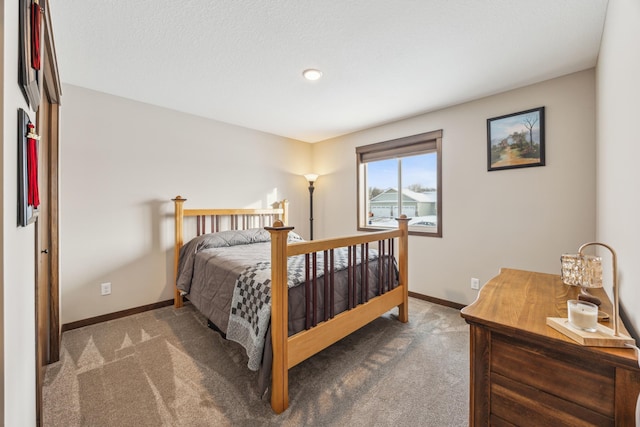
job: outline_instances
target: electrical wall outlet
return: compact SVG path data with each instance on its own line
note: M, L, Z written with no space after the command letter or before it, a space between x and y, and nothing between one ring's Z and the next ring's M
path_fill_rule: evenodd
M471 278L471 289L479 290L479 279L475 278Z
M102 283L101 286L101 295L103 296L111 294L111 283L109 282L105 283Z

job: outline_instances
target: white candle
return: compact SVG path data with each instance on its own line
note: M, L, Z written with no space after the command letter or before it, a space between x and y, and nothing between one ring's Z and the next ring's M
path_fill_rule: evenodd
M569 323L576 328L590 332L594 332L597 330L598 308L595 304L589 302L576 300L567 301L569 317Z

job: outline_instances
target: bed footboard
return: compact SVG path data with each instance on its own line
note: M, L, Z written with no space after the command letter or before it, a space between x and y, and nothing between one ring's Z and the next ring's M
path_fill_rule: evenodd
M271 289L271 327L273 354L272 371L271 405L275 413L281 413L288 408L288 370L294 366L355 331L395 307L399 308L399 321L408 322L408 218L404 215L398 219L399 226L397 230L373 233L344 238L319 240L287 245L287 235L294 227L287 227L277 220L272 227L265 227L271 234L271 272L272 276ZM361 304L350 304L350 309L322 322L292 336L288 337L288 294L287 263L288 257L326 252L336 248L366 245L376 242L390 241L397 238L398 254L398 286L368 300L366 296Z

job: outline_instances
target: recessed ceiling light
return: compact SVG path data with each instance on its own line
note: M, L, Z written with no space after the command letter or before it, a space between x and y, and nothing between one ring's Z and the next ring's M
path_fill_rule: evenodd
M317 80L321 78L323 74L320 70L314 69L305 69L302 74L308 80L313 81Z

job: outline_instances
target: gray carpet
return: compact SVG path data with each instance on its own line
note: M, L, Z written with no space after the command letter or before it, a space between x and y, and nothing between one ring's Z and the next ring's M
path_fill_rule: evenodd
M44 385L43 421L45 426L343 426L468 426L469 362L469 329L457 310L410 298L410 322L404 325L395 319L396 309L291 370L289 378L289 409L278 416L272 412L268 399L258 395L257 374L248 370L244 350L236 344L222 339L218 333L206 327L206 320L190 305L178 310L167 307L120 319L65 332L62 337L61 361L47 367Z

